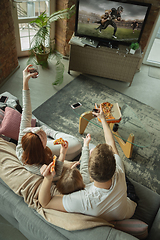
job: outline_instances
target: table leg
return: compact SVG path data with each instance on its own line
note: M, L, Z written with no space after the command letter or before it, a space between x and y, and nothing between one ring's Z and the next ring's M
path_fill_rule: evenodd
M82 134L83 134L90 120L94 118L93 114L92 116L92 111L88 111L90 112L86 112L81 115L79 119L79 133Z
M114 125L114 123L109 123L110 128L112 132L114 135L114 136L118 142L122 150L127 158L131 158L133 149L134 138L134 134L132 132L129 136L126 142L124 142L119 133L118 134L118 130L117 132L113 132L112 130ZM79 133L82 134L83 134L90 120L94 118L93 114L92 116L92 111L88 112L86 112L81 115L79 119Z
M129 136L126 142L124 142L119 133L117 132L119 131L115 132L112 131L114 135L114 136L118 142L122 150L127 158L131 158L133 150L134 136L134 135L132 132ZM114 123L110 123L109 125L111 130L113 129Z

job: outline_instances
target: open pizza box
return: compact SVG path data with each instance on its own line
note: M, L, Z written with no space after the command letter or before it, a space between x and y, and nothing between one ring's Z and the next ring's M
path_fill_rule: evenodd
M120 108L118 103L109 103L109 104L113 105L112 106L110 110L110 113L112 117L106 117L106 121L109 123L119 123L121 121L121 117L122 117ZM96 109L99 108L99 105L95 104L95 107ZM109 102L104 102L106 103L100 103L103 104L107 103ZM100 122L102 121L98 118L98 119Z

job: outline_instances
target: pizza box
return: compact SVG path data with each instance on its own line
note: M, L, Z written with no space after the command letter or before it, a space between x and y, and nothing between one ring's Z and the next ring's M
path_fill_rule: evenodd
M122 117L120 108L118 103L112 103L113 106L112 107L110 112L113 117L114 118L106 118L106 121L109 123L119 123L121 121L121 117ZM95 104L95 108L99 108L99 105ZM105 103L100 103L102 104L109 103L107 102L103 102ZM102 121L98 118L98 119L100 122Z

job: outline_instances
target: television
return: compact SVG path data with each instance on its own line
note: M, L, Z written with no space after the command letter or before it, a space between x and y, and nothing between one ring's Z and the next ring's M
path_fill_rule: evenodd
M101 45L112 45L118 46L118 44L124 44L129 45L135 42L140 42L141 37L151 6L151 4L139 2L122 0L78 0L76 6L75 36L83 37L86 39L92 40L97 42Z

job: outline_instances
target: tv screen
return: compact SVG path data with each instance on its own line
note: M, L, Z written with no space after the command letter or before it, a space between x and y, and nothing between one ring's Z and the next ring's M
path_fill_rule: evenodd
M75 31L75 35L81 37L87 37L92 39L97 40L101 43L108 42L115 43L130 44L134 42L139 42L140 40L145 23L151 6L151 4L142 3L134 2L129 2L121 0L78 0L77 3L76 14Z

